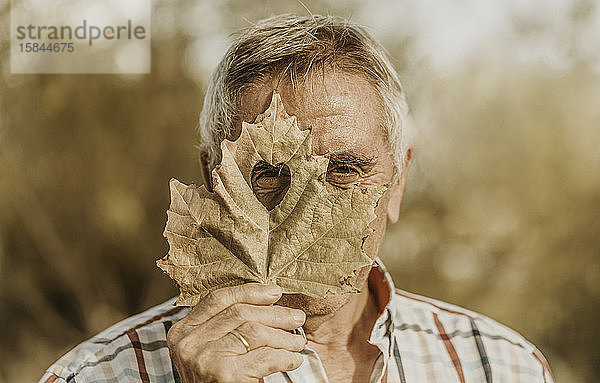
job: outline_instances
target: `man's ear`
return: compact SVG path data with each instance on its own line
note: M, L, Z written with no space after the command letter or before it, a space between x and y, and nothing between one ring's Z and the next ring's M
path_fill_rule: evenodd
M199 159L201 170L202 175L205 187L210 191L212 191L211 172L209 165L209 156L208 151L204 148L200 148L200 154Z
M387 215L388 219L391 223L395 223L399 219L400 207L405 187L407 177L410 166L412 162L413 156L413 151L410 147L407 152L406 157L401 175L398 178L396 182L392 185L388 191L390 194L387 209Z

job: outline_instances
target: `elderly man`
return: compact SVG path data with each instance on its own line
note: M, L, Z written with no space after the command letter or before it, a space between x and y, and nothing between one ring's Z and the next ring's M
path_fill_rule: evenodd
M397 290L377 255L387 222L396 222L412 154L406 102L398 77L382 48L360 27L334 17L277 16L261 21L240 35L222 60L209 85L199 125L203 141L202 160L205 176L221 161L220 143L225 139L235 140L240 134L242 122L252 122L269 107L274 93L278 93L288 113L296 117L300 130L310 129L314 153L330 158L325 181L332 189L362 186L387 185L387 189L377 205L371 233L364 243L364 252L375 261L376 267L363 267L352 279L361 292L315 298L300 294L283 294L280 286L252 283L214 290L192 308L173 307L172 300L122 322L75 348L47 370L41 382L174 382L541 382L552 382L551 372L541 353L518 334L484 316L445 303ZM265 206L275 204L286 177L279 172L264 172L259 186Z

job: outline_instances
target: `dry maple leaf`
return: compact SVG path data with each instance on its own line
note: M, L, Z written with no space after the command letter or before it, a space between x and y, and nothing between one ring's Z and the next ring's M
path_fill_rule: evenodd
M312 154L312 141L310 131L300 131L295 116L288 116L278 94L274 93L269 108L257 118L254 124L243 123L240 137L235 141L225 140L222 144L222 161L212 172L213 191L209 192L204 186L185 185L174 179L170 183L171 202L164 234L170 246L169 253L156 264L177 282L181 293L176 304L193 306L211 290L251 282L273 283L282 286L284 293L300 293L315 297L324 297L328 292L336 294L357 291L346 282L358 269L373 263L363 250L364 239L372 232L368 225L375 218L374 209L385 188L381 186L365 189L357 186L334 192L328 192L324 180L329 158ZM252 173L257 163L265 163L289 170L289 188L278 205L265 207L253 192Z

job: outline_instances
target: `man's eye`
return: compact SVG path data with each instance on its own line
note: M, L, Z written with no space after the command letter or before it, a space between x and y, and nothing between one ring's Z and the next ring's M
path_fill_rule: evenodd
M289 175L281 175L274 171L263 171L257 174L255 179L256 185L264 189L270 189L279 188L289 182Z
M360 173L359 169L349 165L334 165L328 169L326 178L327 182L337 187L346 188L358 182L360 177Z
M252 188L257 198L269 211L273 209L281 202L290 186L291 178L290 168L285 164L281 163L276 165L272 165L262 161L254 166L251 176L251 180Z
M266 190L277 189L289 187L290 177L289 169L287 167L283 169L277 168L266 169L260 170L253 174L252 178L255 185L261 188Z

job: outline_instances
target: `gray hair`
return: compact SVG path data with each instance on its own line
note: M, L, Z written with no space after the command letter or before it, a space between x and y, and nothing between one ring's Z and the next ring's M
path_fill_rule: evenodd
M262 20L241 32L228 50L212 76L208 86L200 119L199 130L201 138L201 148L211 169L221 161L220 143L231 135L239 104L240 95L244 87L258 83L262 79L277 73L288 74L292 81L306 77L318 66L331 65L342 70L364 75L376 89L381 98L385 113L385 123L389 142L395 165L395 177L402 171L405 158L410 144L411 130L408 114L408 108L399 78L389 60L385 50L363 27L337 17L316 15L305 17L290 15L279 15Z

